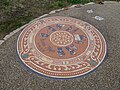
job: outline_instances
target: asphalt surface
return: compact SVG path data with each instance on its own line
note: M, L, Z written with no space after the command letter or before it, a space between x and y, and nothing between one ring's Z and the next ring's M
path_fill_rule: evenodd
M0 46L0 90L120 90L120 3L118 4L112 4L96 5L98 4L92 5L87 5L82 7L69 9L64 11L58 12L54 14L48 16L68 16L80 19L84 21L89 23L97 28L104 36L107 42L108 46L108 54L105 60L102 65L101 65L93 72L87 75L80 78L78 78L67 80L57 80L48 78L41 76L38 75L30 71L22 65L17 55L16 50L16 44L18 36L21 33L19 32L10 38ZM104 18L104 20L100 21L93 18L95 16L100 16ZM94 13L88 13L85 11L92 9Z

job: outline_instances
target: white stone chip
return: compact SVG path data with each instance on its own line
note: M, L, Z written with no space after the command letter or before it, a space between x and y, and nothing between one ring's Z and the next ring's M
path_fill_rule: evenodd
M93 10L91 9L86 11L88 12L86 13L93 13Z
M73 8L77 6L78 5L73 5L70 7L68 8Z
M37 18L40 18L38 19L45 17L49 15L50 14L45 14L43 15Z
M102 21L100 20L104 20L104 18L99 16L94 16L96 17L92 17L95 18L97 20Z
M7 35L2 39L6 40L12 36L9 35Z
M4 41L5 40L0 40L0 46Z
M49 13L49 14L53 14L57 11L55 10L54 10Z
M93 2L89 2L91 3L84 4L87 5L96 4Z
M110 4L119 3L117 1L104 1L104 4Z

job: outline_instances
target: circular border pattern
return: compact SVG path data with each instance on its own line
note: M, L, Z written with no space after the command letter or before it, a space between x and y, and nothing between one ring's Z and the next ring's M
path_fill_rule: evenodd
M21 33L18 39L17 46L17 51L20 58L23 63L28 67L39 74L41 74L49 77L61 79L66 79L75 77L82 76L92 71L100 65L105 57L107 49L106 43L104 38L100 32L95 28L89 24L80 20L69 17L63 17L57 16L55 17L50 17L39 20L31 24L24 29ZM41 52L36 51L34 46L35 46L35 42L34 45L30 44L32 42L34 42L35 36L37 34L35 34L38 30L39 29L44 28L48 23L52 25L53 24L60 22L59 23L63 22L68 23L72 25L72 24L79 28L80 28L84 31L87 32L90 42L90 45L84 54L85 55L81 55L70 60L71 63L73 59L75 63L71 64L70 65L68 60L61 62L64 64L60 66L56 66L54 65L58 62L56 60L53 64L52 61L54 61L50 58L44 57L41 56L43 55L39 53ZM31 34L31 32L34 32L34 34ZM37 57L33 57L37 55L39 56ZM29 48L31 47L35 49L33 49ZM91 52L90 50L92 49L93 51ZM26 40L29 38L29 41ZM43 25L43 27L40 26ZM41 59L41 60L38 59L42 58ZM52 65L49 64L52 63ZM64 67L67 66L66 68ZM29 36L30 34L30 38ZM29 46L28 45L29 42ZM23 43L23 47L22 45ZM74 60L75 59L77 60ZM44 63L45 62L47 63ZM51 71L52 70L54 71Z

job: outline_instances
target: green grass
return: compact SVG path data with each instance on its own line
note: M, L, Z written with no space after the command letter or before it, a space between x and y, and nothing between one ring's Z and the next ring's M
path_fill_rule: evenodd
M93 2L95 0L66 0L70 3L75 4L81 3L84 4L84 3Z
M78 4L82 3L83 4L90 2L94 2L94 0L55 0L55 2L53 2L50 6L50 8L57 8L64 7L69 5Z
M78 4L83 3L81 4L87 3L95 0L0 0L0 39L3 38L4 35L10 32L27 23L33 19L40 16L41 15L47 13L52 10L61 8L75 4ZM116 1L120 1L120 0L113 0Z

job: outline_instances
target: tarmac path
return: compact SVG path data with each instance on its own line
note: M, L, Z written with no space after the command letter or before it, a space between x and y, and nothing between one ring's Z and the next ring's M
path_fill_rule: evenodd
M40 76L30 71L25 67L21 63L17 55L16 51L16 47L17 39L19 35L22 30L14 35L6 41L1 45L0 46L0 90L120 90L120 3L115 3L117 4L107 4L101 5L95 4L91 5L87 5L80 7L73 8L58 12L48 16L67 16L79 19L89 23L97 28L104 36L108 45L108 54L105 60L102 65L101 65L93 72L87 75L80 78L78 78L67 80L57 80ZM99 16L105 19L102 20L97 20L94 18L92 18L96 16ZM92 13L88 13L87 10L93 11Z

